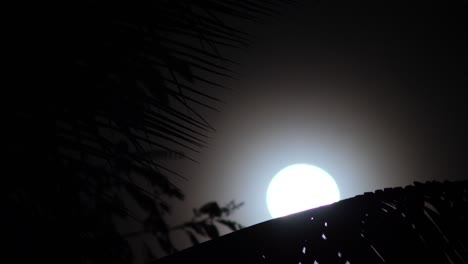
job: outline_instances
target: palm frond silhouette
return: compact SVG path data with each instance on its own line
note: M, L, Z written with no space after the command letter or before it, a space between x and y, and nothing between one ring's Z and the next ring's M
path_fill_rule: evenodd
M185 158L195 161L194 155L206 146L208 136L214 129L199 111L200 107L217 111L216 104L222 101L200 86L225 89L213 76L233 78L234 74L229 68L235 63L220 54L223 47L241 48L249 44L248 35L222 21L228 17L256 21L277 11L277 4L267 1L160 1L139 2L91 1L72 2L58 6L53 10L36 10L41 18L31 24L45 20L51 23L30 26L38 28L36 40L30 40L30 45L44 60L35 60L42 68L33 69L41 78L25 85L9 94L12 105L8 119L7 170L13 172L4 186L8 199L6 226L12 227L7 237L12 239L12 253L14 257L26 261L45 258L50 262L111 263L118 262L131 263L132 254L125 239L118 234L115 217L132 220L155 238L167 254L176 250L169 237L170 227L163 217L171 212L167 198L183 199L183 192L171 182L170 177L184 177L159 161L166 158L176 159ZM129 199L138 203L138 210L127 205Z
M436 182L416 183L407 187L390 188L367 193L326 206L258 224L180 252L160 260L156 263L183 263L189 261L199 263L281 263L453 263L466 263L468 259L468 228L466 224L468 215L468 180L458 182ZM231 252L236 248L236 253Z

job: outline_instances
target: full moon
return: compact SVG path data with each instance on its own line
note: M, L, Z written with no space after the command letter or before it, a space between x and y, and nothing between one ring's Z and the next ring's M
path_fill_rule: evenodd
M309 164L295 164L286 167L278 172L271 181L268 187L266 198L269 211L273 218L280 217L321 206L333 203L339 201L340 195L338 187L335 181L327 172L320 168Z

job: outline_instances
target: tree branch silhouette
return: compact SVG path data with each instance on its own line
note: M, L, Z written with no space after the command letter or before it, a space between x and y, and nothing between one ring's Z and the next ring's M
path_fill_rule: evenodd
M195 107L216 110L214 104L223 101L194 85L197 81L216 89L225 89L213 77L235 78L230 68L234 62L222 55L218 47L244 47L249 39L246 34L225 22L223 18L256 20L278 8L267 0L259 4L249 1L172 1L157 0L137 2L93 1L71 1L49 10L47 6L37 10L29 23L35 32L28 36L28 44L34 56L28 57L24 64L40 65L23 76L40 76L22 84L19 89L12 89L8 95L10 102L8 117L7 171L11 172L4 187L7 198L6 223L11 229L7 236L12 241L10 253L20 262L46 259L50 262L102 263L132 262L132 253L126 240L120 234L115 222L117 218L132 221L142 226L145 232L152 235L167 254L177 251L169 237L170 228L163 217L171 212L167 199L184 199L183 192L171 182L170 176L183 177L161 163L162 159L169 158L197 160L193 157L206 145L206 140L214 129ZM129 200L137 204L139 209L129 206ZM210 229L209 236L216 232Z

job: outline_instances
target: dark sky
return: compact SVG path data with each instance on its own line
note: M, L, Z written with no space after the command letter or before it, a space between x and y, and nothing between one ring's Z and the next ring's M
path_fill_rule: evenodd
M283 13L250 30L254 37L252 45L240 56L236 53L238 80L224 82L233 90L222 94L227 103L220 106L221 113L207 113L207 118L217 130L209 141L209 148L196 155L201 164L177 161L176 167L190 178L188 182L174 180L187 194L185 203L175 203L173 220L191 218L191 209L213 200L225 204L233 198L246 204L232 217L247 226L270 219L265 200L266 190L270 179L281 169L290 164L304 162L316 165L324 169L334 177L340 189L342 199L380 188L408 185L414 181L466 179L467 147L465 118L467 77L466 70L467 47L465 22L466 6L442 3L432 5L426 2L412 6L394 1L349 1L335 0L316 3L309 1L285 9Z

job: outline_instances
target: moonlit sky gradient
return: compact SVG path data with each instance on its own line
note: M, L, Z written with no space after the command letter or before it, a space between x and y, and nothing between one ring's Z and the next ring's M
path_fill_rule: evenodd
M339 187L342 199L381 188L407 185L414 181L467 179L464 167L467 163L466 118L466 97L464 91L467 86L465 39L466 31L462 26L465 21L463 9L455 6L431 6L427 3L412 7L392 1L370 1L360 3L341 1L326 1L319 4L305 1L296 7L288 8L280 15L270 18L252 32L253 42L241 57L235 54L238 63L239 80L223 82L233 91L221 92L226 103L219 106L221 113L206 112L207 118L217 131L210 135L209 148L194 156L201 164L196 164L189 161L172 161L175 169L187 176L190 181L172 180L186 192L186 201L173 203L172 222L182 221L192 216L192 209L210 201L217 201L223 204L233 199L246 204L231 217L246 226L271 219L265 200L266 191L271 178L285 166L296 163L308 163L321 167L333 176ZM440 17L449 14L449 19Z

